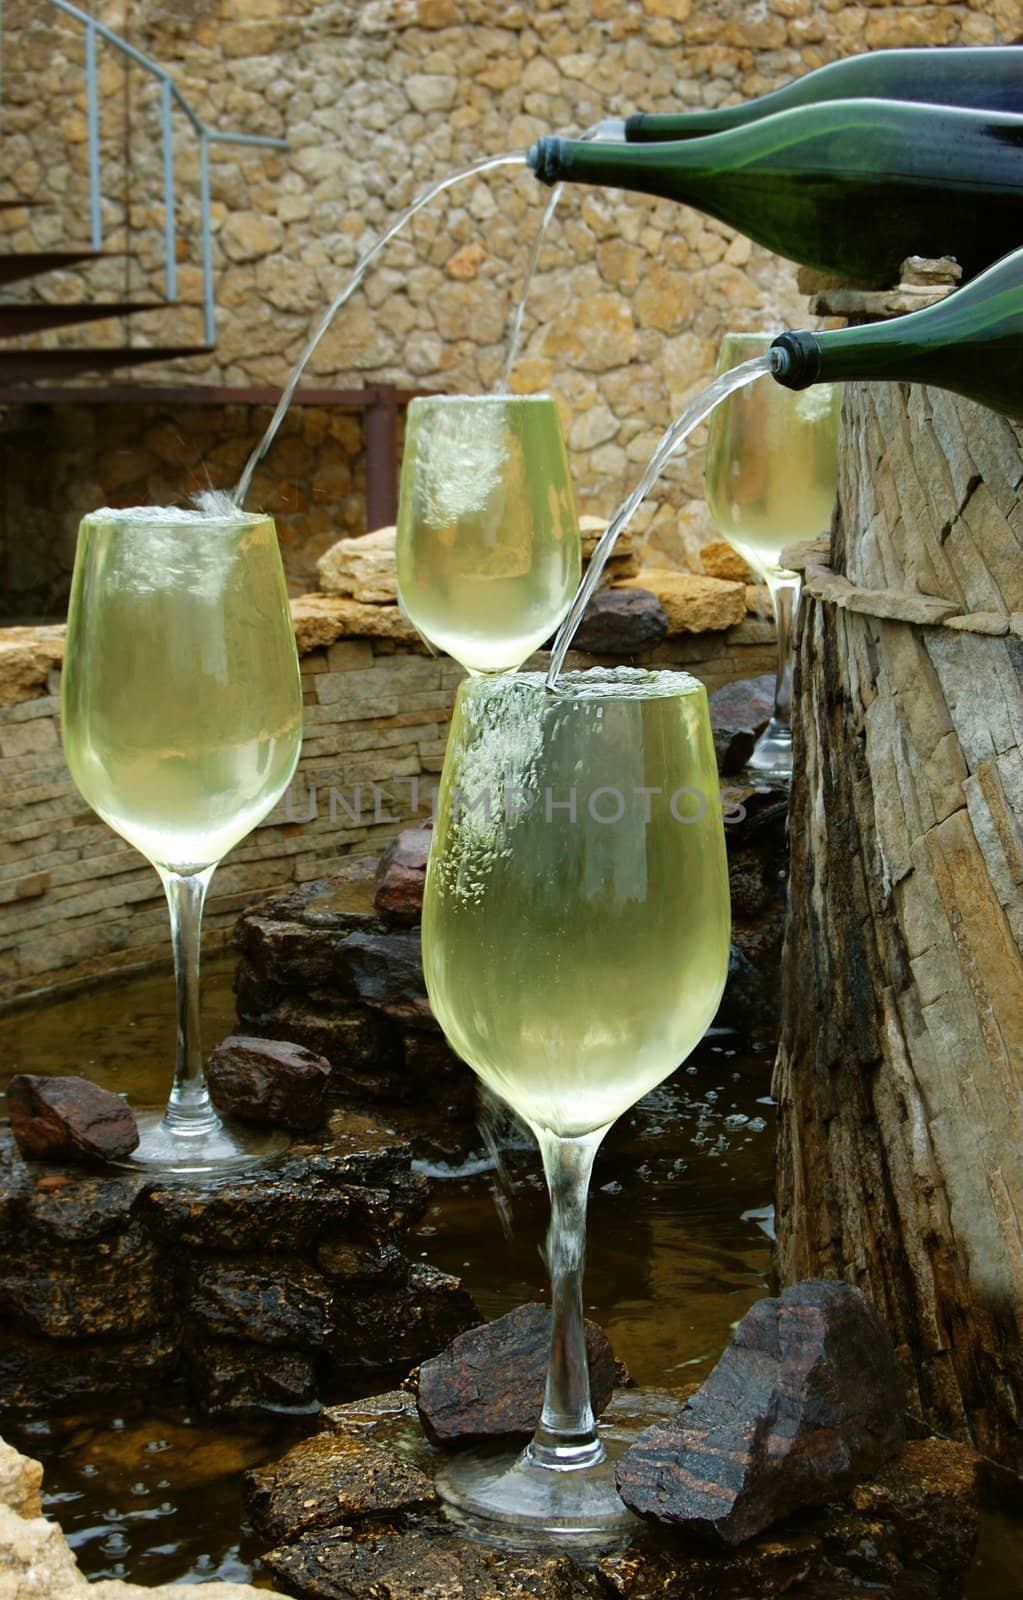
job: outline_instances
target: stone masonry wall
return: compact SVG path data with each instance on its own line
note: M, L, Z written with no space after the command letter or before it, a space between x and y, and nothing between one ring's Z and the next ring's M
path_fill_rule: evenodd
M216 354L144 371L143 380L282 384L314 320L398 208L439 178L483 155L521 150L544 132L579 130L610 114L719 104L764 92L822 63L868 47L1011 42L1023 32L1017 0L851 3L846 0L501 0L86 0L89 10L167 68L204 116L222 127L289 137L287 153L221 147L212 157L213 219L219 318ZM552 388L560 400L582 510L608 515L641 470L660 431L708 377L723 328L772 328L806 319L790 266L691 210L637 196L567 190L542 255L515 384L523 390ZM514 301L546 193L529 174L507 169L451 189L394 242L323 342L309 369L312 381L342 385L391 380L407 386L480 392L499 379ZM10 0L4 15L2 146L9 190L54 205L0 213L15 248L87 237L87 158L82 36L44 0ZM137 253L88 270L93 290L159 292L162 213L155 91L136 68L127 71L105 48L100 51L107 244ZM661 554L682 560L708 536L700 450L691 451L640 514ZM180 299L200 300L196 141L178 128ZM133 338L196 339L201 329L198 310L135 320ZM68 273L49 282L45 294L71 300L86 289L83 274ZM124 328L106 323L90 329L89 342L120 342ZM46 473L46 442L17 458ZM225 487L233 475L211 450L211 477ZM45 336L52 343L81 340L74 332Z
M313 621L297 624L306 702L302 759L289 795L262 825L230 852L215 874L204 925L207 949L228 938L239 911L269 889L325 878L345 855L377 853L400 827L429 816L461 667L447 658L429 658L420 647L390 638L340 638L323 620L346 603L323 599ZM170 959L167 909L156 874L140 855L101 821L76 791L63 759L58 722L62 628L0 633L5 655L0 680L0 1004L42 988L94 978L131 966ZM725 683L773 670L776 651L772 626L749 617L743 623L715 634L671 636L644 660L685 667L698 675L711 691ZM591 666L596 659L572 652L569 666Z
M100 505L172 504L238 473L268 423L271 408L235 405L178 407L165 402L157 404L22 406L8 412L9 435L0 437L0 527L10 530L0 617L43 617L63 615L80 517ZM334 408L294 406L283 421L270 464L261 465L254 480L254 499L274 516L286 569L295 591L314 585L316 559L338 538L365 532L364 416Z

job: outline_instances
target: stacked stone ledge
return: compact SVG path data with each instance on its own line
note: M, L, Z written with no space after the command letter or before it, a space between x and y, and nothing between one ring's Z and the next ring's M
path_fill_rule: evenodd
M425 1208L428 1183L411 1169L411 1147L379 1120L349 1111L333 1113L323 1134L299 1142L271 1169L214 1186L168 1184L128 1173L72 1174L22 1161L9 1134L0 1132L0 1307L6 1330L0 1357L0 1404L7 1413L56 1415L175 1385L206 1409L220 1411L305 1407L336 1394L358 1371L403 1372L479 1320L471 1299L456 1279L406 1257L406 1238Z
M226 940L239 912L263 892L316 881L347 855L378 854L402 827L428 818L461 668L449 659L431 657L394 602L320 593L291 602L305 698L305 735L301 763L288 793L269 818L230 853L215 874L204 924L207 953ZM153 869L93 813L74 788L60 747L59 708L62 627L0 629L0 988L6 1000L169 958L167 919L162 891ZM604 640L625 647L608 656L570 654L569 666L582 667L622 659L682 667L701 677L710 689L773 669L773 628L764 616L746 613L760 596L731 578L693 577L691 599L680 598L680 576L667 573L661 593L667 625L660 643L630 652L628 632ZM617 575L625 579L638 563L630 553Z

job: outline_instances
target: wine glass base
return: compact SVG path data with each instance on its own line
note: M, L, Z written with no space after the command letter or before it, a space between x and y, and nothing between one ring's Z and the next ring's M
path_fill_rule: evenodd
M210 1131L193 1135L176 1132L166 1126L162 1109L137 1110L136 1117L141 1140L133 1152L117 1164L125 1169L163 1176L188 1178L215 1177L240 1171L278 1159L290 1147L290 1137L285 1131L224 1121Z
M788 785L791 781L793 770L792 737L791 728L773 716L757 741L742 775L751 783L765 783L773 785Z
M615 1487L613 1460L606 1459L592 1467L575 1470L556 1470L537 1465L524 1453L476 1451L459 1454L439 1472L436 1486L450 1518L472 1537L508 1548L533 1548L542 1543L570 1543L598 1547L619 1543L643 1524L625 1505Z

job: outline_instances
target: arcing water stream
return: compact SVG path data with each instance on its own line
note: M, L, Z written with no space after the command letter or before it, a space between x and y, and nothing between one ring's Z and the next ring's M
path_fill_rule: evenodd
M688 437L730 394L774 370L779 359L772 350L762 355L740 364L714 381L692 401L666 431L639 481L612 519L597 545L577 594L556 638L546 682L547 689L553 690L575 633L620 534L626 527L671 457L682 445Z
M238 484L230 497L237 509L243 506L256 467L271 446L310 358L335 317L358 287L370 266L393 237L422 209L441 193L470 177L507 165L525 166L525 156L520 153L484 158L434 184L403 211L362 257L342 290L329 305L297 362L265 432L246 464ZM535 248L539 253L539 240Z

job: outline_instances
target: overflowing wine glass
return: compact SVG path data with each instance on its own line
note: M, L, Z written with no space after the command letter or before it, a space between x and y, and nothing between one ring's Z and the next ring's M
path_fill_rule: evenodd
M399 598L403 609L427 642L448 653L472 673L493 674L516 669L552 634L568 611L580 578L580 535L568 463L556 405L551 396L455 396L414 398L408 407L396 540Z
M780 553L785 545L820 536L829 529L837 486L841 385L821 384L797 393L770 382L759 382L732 393L711 416L706 457L706 497L716 527L768 586L777 631L778 659L773 715L751 754L746 771L755 780L786 783L793 773L791 724L794 622L799 595L799 575L780 566ZM722 339L716 371L718 375L770 348L774 334L728 332Z
M211 1103L204 1073L200 1036L198 983L200 928L205 894L218 861L269 813L293 776L302 740L302 695L296 648L275 528L270 518L230 508L213 513L149 507L99 511L85 518L80 528L70 602L62 692L62 735L67 762L78 790L97 813L155 866L169 904L177 990L177 1060L168 1108L139 1114L141 1140L130 1161L141 1168L169 1173L216 1173L243 1167L277 1154L289 1142L283 1133L223 1123Z
M628 1524L591 1408L581 1299L587 1194L594 1155L612 1122L677 1067L700 1040L716 1011L727 975L730 933L729 887L715 757L704 686L683 672L616 669L563 674L552 693L538 673L468 678L459 688L441 783L423 909L423 958L430 1003L452 1047L530 1127L540 1146L552 1207L547 1253L553 1304L551 1351L543 1411L533 1440L520 1455L460 1454L442 1477L442 1492L461 1511L507 1530L598 1535Z

